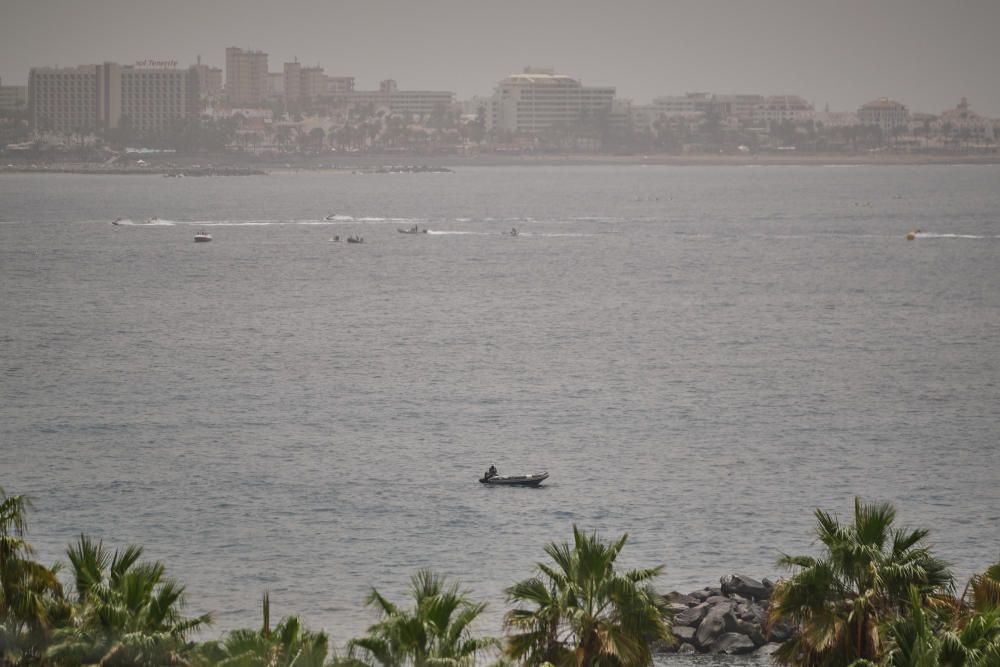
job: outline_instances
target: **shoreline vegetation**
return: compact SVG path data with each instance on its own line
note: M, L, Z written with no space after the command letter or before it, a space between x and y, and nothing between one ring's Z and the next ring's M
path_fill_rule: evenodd
M373 587L365 602L377 617L364 635L350 640L338 651L325 632L311 630L295 615L271 625L269 593L263 592L261 625L225 632L220 639L198 642L191 637L211 624L212 615L185 616L186 587L167 575L163 563L144 560L142 547L132 545L113 551L85 534L67 548L67 563L48 567L34 560L34 552L26 537L30 499L0 490L0 664L4 667L99 665L117 666L336 667L515 667L650 667L654 654L758 654L790 667L1000 667L1000 561L974 577L959 592L948 564L933 556L926 542L929 530L896 528L896 511L890 504L855 501L853 514L846 522L820 509L815 510L820 556L782 556L776 564L789 572L785 579L758 581L744 575L724 576L719 585L688 594L659 592L654 585L664 565L624 570L616 562L629 536L608 541L573 526L573 541L549 543L532 575L507 587L502 637L480 636L472 629L488 603L473 600L471 592L425 568L412 575L407 603L394 603Z
M38 173L108 175L205 176L240 176L303 171L361 173L413 173L453 171L462 167L585 166L636 166L643 165L691 167L748 166L845 166L990 165L1000 164L1000 154L922 153L862 152L854 153L801 153L728 154L649 154L637 155L581 154L482 154L463 157L459 156L356 154L335 154L320 156L282 155L263 157L237 153L144 155L136 160L96 161L66 157L54 159L49 155L0 156L0 173Z

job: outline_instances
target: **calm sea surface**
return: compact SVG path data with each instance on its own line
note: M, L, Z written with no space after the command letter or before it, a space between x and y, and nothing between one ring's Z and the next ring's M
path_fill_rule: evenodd
M774 577L779 553L815 553L813 508L849 513L855 495L894 502L904 524L930 527L937 553L952 562L961 580L1000 557L1000 166L690 168L686 167L464 167L451 174L276 173L266 177L186 178L0 175L0 486L35 498L29 537L45 561L63 559L66 543L83 531L116 546L139 542L189 588L189 612L215 612L218 631L259 624L260 593L270 590L276 616L295 612L342 644L374 620L362 601L370 585L397 599L415 569L428 566L459 579L489 605L484 630L499 634L505 586L530 575L547 541L570 539L572 524L612 537L628 531L627 566L666 563L663 589L697 589L732 571ZM475 480L493 462L504 472L548 470L552 478L539 490L484 488ZM413 223L432 230L427 236L396 233ZM366 237L361 246L331 240L352 234ZM210 244L192 243L202 228L215 236ZM137 224L111 226L117 216Z

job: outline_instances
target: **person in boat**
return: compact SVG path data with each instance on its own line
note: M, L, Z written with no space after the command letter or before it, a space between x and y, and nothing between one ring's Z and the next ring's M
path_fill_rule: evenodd
M485 475L485 479L490 479L497 476L498 474L497 468L492 463Z
M512 227L510 234L513 238L514 237L518 236L518 232L516 228L517 227Z

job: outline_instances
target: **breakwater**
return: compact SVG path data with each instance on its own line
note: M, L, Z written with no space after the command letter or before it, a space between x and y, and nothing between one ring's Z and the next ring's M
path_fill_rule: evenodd
M721 577L719 586L709 587L687 593L672 592L667 595L673 615L673 632L678 642L672 647L662 646L660 652L683 654L703 653L737 655L754 654L769 655L795 634L795 628L784 622L770 623L768 618L771 595L775 585L768 577L760 581L742 574L734 574Z

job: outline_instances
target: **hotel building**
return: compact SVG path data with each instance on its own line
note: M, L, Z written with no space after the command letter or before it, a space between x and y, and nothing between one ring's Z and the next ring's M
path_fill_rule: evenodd
M268 93L268 54L264 52L251 50L247 51L237 47L226 47L226 79L225 90L228 101L233 106L255 105L264 101Z
M877 125L884 133L898 127L907 127L909 123L909 113L906 106L888 98L881 98L860 106L858 113L858 120L861 125Z
M11 112L22 111L27 108L28 98L28 86L6 86L0 85L0 112Z
M378 91L352 91L337 95L350 104L356 106L371 105L386 108L395 113L422 116L428 115L440 108L447 110L451 108L455 101L455 93L448 91L439 91L399 90L395 80L383 80Z
M555 74L553 70L525 68L523 73L511 75L499 82L492 99L491 112L487 115L488 127L491 131L505 131L531 134L540 132L558 123L569 125L577 122L587 114L611 113L615 92L615 87L584 87L580 81L565 75Z
M768 97L754 108L752 118L754 124L765 125L773 122L778 124L788 120L793 123L805 122L814 120L815 111L814 107L799 96L791 95L778 95Z
M211 67L200 62L200 55L197 64L192 67L198 72L199 82L199 93L202 98L213 99L220 97L223 90L223 73L221 68Z
M199 105L199 78L195 67L185 70L175 69L176 62L145 62L132 67L109 62L98 65L84 65L73 68L32 68L29 75L29 93L33 126L40 132L102 131L118 127L125 116L131 128L143 132L160 130L177 119L197 116Z

